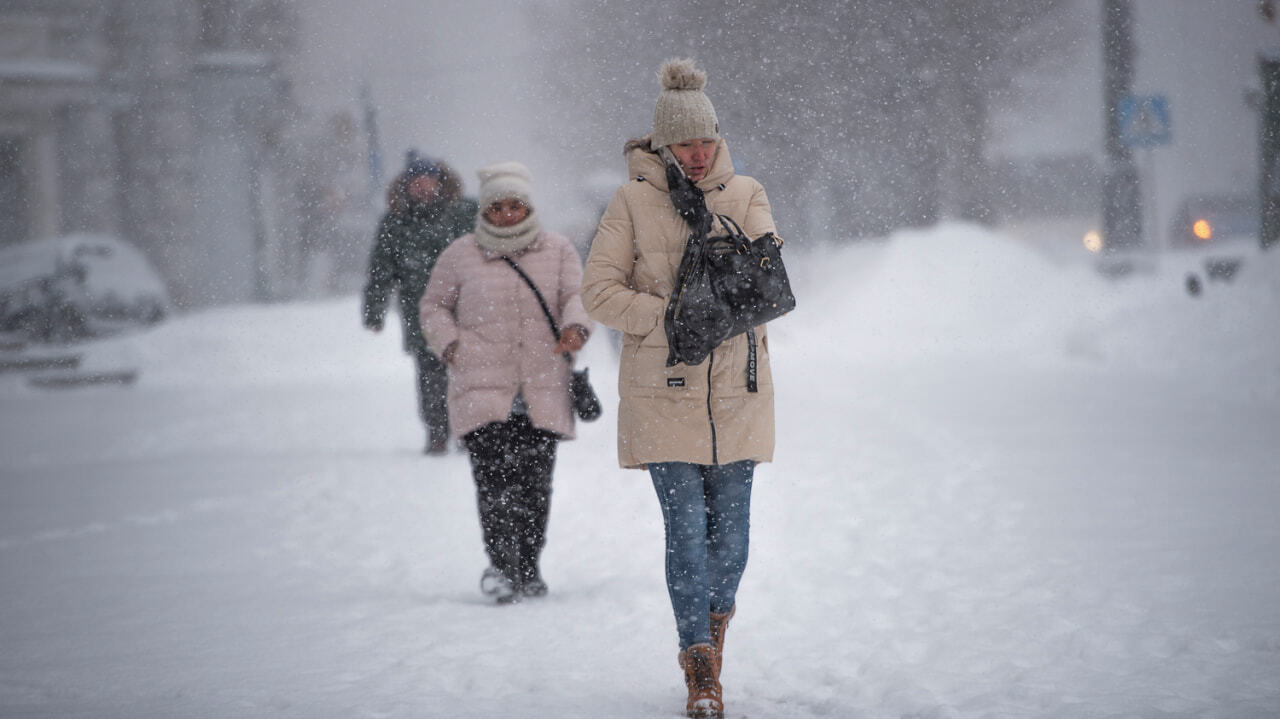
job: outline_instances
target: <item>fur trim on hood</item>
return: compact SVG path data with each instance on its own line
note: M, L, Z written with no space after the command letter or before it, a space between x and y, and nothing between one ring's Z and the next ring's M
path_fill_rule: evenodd
M628 154L633 150L639 149L656 154L658 153L651 148L651 133L644 136L628 140L624 145L623 152L624 156Z
M391 183L388 189L387 198L388 207L391 214L401 216L409 214L412 209L413 204L408 195L408 189L410 174L407 170L400 173ZM449 165L442 161L435 161L441 172L441 193L438 206L445 207L457 201L461 196L462 186L456 171Z

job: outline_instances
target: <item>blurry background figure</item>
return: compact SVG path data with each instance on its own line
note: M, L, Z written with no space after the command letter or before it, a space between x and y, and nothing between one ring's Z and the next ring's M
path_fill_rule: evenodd
M366 251L366 232L376 210L367 175L364 137L353 115L348 111L339 111L331 115L322 132L312 139L306 161L301 190L302 202L302 291L305 296L319 297L356 292L361 287Z
M416 358L421 417L427 429L426 454L439 455L447 452L449 429L447 405L447 371L437 356L429 347L420 327L418 304L438 258L452 240L473 230L478 208L475 201L461 196L461 185L454 171L442 160L425 158L412 149L407 155L405 168L388 189L388 208L377 228L363 299L363 322L367 328L380 332L391 293L397 293L404 337L404 349Z

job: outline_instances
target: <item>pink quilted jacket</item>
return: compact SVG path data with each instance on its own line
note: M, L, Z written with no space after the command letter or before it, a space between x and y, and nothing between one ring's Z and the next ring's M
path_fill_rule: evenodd
M438 354L457 341L449 370L449 415L453 433L457 438L487 423L506 420L517 392L522 390L532 425L572 439L574 418L568 395L570 367L561 354L553 352L556 340L533 292L499 254L481 249L472 234L468 234L453 242L440 256L420 303L421 324L430 347ZM581 262L571 243L561 235L544 231L523 251L512 258L538 287L561 328L577 324L589 332L592 326L580 300Z

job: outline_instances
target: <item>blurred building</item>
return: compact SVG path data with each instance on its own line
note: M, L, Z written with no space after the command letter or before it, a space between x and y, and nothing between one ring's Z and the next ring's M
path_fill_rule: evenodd
M0 2L0 246L75 232L111 233L135 244L161 269L178 304L189 307L287 296L294 292L301 257L294 154L286 132L292 112L289 87L278 60L293 47L297 27L285 0L4 0Z

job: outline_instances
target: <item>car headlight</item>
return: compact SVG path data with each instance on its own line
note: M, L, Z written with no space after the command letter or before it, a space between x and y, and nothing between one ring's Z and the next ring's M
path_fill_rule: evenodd
M1092 253L1098 253L1102 251L1103 247L1103 240L1101 234L1095 230L1090 230L1083 236L1083 243L1086 249Z

